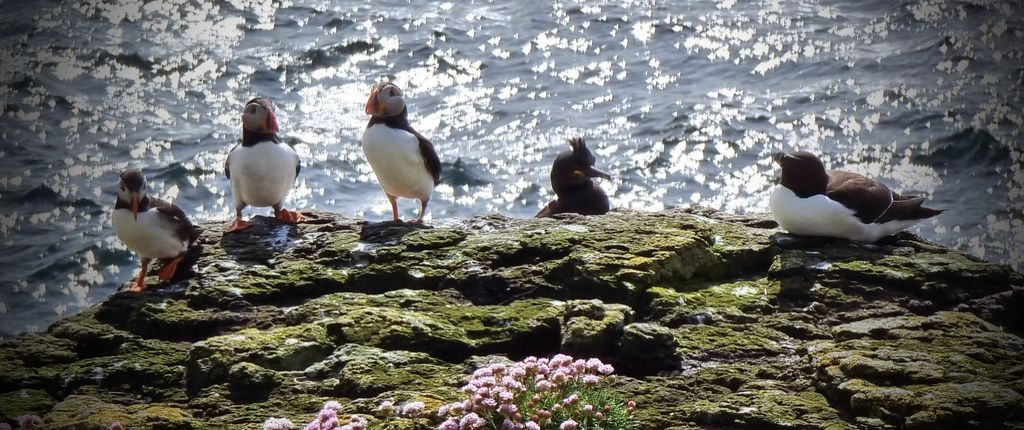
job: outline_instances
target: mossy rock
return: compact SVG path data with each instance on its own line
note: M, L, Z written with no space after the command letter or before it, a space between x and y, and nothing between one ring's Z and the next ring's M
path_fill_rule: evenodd
M245 329L229 335L214 337L194 344L188 355L187 364L187 384L193 391L226 380L229 369L233 364L245 361L273 370L301 370L327 356L335 348L323 327L311 324L281 327L269 330Z
M0 422L9 421L15 421L18 417L26 415L32 415L41 416L48 412L57 401L47 393L45 391L32 389L23 389L19 390L0 394Z
M56 404L50 412L43 417L45 428L56 430L108 430L113 422L119 422L126 428L133 428L135 422L127 407L118 404L108 403L94 397L77 395L71 395Z
M453 365L434 358L427 354L407 351L391 351L355 344L347 344L341 346L328 358L306 369L305 374L311 379L319 381L324 388L322 393L351 398L373 397L386 392L398 390L430 392L431 391L450 391L464 379L460 366Z

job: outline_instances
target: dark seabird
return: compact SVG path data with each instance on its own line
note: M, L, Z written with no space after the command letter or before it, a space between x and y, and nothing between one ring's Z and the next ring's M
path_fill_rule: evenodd
M394 83L384 82L373 86L364 111L371 116L362 138L362 144L365 156L375 174L392 207L394 221L400 221L397 204L397 197L416 199L421 203L420 215L411 223L422 223L431 194L435 186L440 183L441 163L431 142L412 128L408 120L408 112L402 91Z
M776 153L772 159L781 166L782 174L780 183L773 192L770 199L770 209L773 217L783 229L795 235L837 237L859 242L873 243L884 237L901 231L923 220L939 214L943 211L921 206L926 201L923 197L899 195L880 182L855 173L825 169L824 165L818 157L808 152L799 151L792 153Z
M249 223L241 220L242 211L246 206L263 207L273 207L276 219L289 224L295 224L303 220L303 215L298 212L284 209L282 205L290 191L301 169L299 157L291 145L283 142L277 137L278 126L272 105L268 99L254 98L245 105L242 114L242 142L231 149L225 163L225 173L231 183L236 218L232 224L225 230L225 234L249 227Z
M170 280L175 273L177 267L189 248L198 239L198 232L181 209L170 203L146 195L146 177L138 170L132 169L121 172L116 202L112 219L112 223L115 234L121 242L141 257L141 270L135 283L128 291L140 291L145 288L144 281L150 262L155 259L162 260L166 263L159 272L160 279L164 281Z
M551 202L536 215L536 217L548 217L561 213L575 213L583 215L599 215L607 213L610 209L610 202L604 191L593 182L592 178L598 177L610 180L612 176L599 170L594 167L595 157L587 147L583 139L578 136L569 140L571 149L563 152L558 155L553 163L550 178L553 190L557 196L556 200Z

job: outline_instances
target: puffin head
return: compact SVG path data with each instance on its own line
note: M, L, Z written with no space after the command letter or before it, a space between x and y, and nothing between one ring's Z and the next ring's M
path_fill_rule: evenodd
M557 194L562 191L590 184L593 178L597 177L610 180L613 176L595 168L596 158L586 146L585 141L579 137L574 137L568 141L572 150L563 152L557 156L552 167L551 178L552 184Z
M276 134L279 130L272 103L268 100L263 98L257 97L246 103L242 113L242 124L243 130L263 134Z
M824 194L828 183L828 176L823 162L814 154L806 151L796 151L791 153L783 152L776 152L772 157L775 162L780 165L782 172L780 184L788 188L801 196Z
M146 180L144 175L139 169L131 169L123 171L120 175L118 194L118 199L129 203L134 217L137 221L140 201L146 196Z
M365 107L365 112L370 115L377 117L388 117L398 115L405 110L406 105L404 99L404 94L398 86L389 82L383 82L374 85L371 90L368 100Z

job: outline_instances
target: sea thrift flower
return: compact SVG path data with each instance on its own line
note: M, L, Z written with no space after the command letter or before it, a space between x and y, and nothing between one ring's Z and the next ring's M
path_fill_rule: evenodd
M294 424L290 420L286 418L268 418L263 425L263 430L291 430L294 428ZM123 430L122 425L118 422L114 422L116 423L112 424L110 430ZM115 424L117 427L115 429Z
M394 414L395 410L394 404L390 401L384 401L377 407L377 411L380 412L386 416L390 416Z
M122 425L119 421L116 421L111 424L109 430L124 430L123 426ZM290 421L284 420L288 422L289 427L285 428L280 429L282 430L291 430L291 425L292 425ZM1 428L0 426L0 430L3 430L2 426ZM9 427L8 426L8 430L11 428Z
M324 404L323 409L330 409L335 411L335 412L339 411L342 407L340 403L336 401L328 401L328 402Z
M356 415L351 415L348 427L352 430L366 430L368 424L366 419L360 416Z
M465 398L438 408L438 417L444 420L438 428L442 430L476 430L484 427L517 430L582 429L591 425L596 418L602 420L601 427L607 430L625 430L633 427L625 407L609 389L601 385L604 380L613 380L613 368L597 358L577 359L561 353L549 358L530 357L513 364L489 364L474 371L471 378L460 390Z
M11 426L8 423L4 422L0 422L0 430L12 430Z
M406 403L403 407L402 411L402 415L411 418L416 418L423 412L425 405L423 402L415 401L417 402L412 402Z
M466 429L471 430L483 428L486 424L486 421L480 417L475 413L471 412L463 417L459 424L462 429Z
M42 423L42 419L38 416L34 415L24 415L19 418L19 426L21 430L30 430L40 428Z

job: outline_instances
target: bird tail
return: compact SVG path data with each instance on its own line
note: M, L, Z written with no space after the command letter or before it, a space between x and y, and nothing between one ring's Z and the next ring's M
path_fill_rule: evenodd
M924 207L925 198L921 197L911 196L902 197L900 196L894 196L894 200L891 205L876 222L880 224L890 221L903 220L920 220L933 217L938 215L946 210Z

